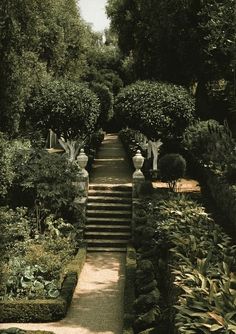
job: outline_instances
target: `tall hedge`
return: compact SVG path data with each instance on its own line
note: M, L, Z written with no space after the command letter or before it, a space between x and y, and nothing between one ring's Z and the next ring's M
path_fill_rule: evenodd
M139 130L151 139L156 139L161 137L164 141L165 138L170 139L181 137L184 130L194 119L194 100L184 87L160 82L155 82L139 81L125 88L124 88L116 98L114 108L116 117L122 126L128 126L137 130Z

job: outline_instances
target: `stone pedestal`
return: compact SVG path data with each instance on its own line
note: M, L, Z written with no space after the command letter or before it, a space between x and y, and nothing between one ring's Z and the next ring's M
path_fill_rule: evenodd
M145 180L145 178L142 172L140 170L140 173L136 174L138 173L134 172L132 180L132 198L134 199L138 199L140 196L141 187Z
M76 224L77 222L81 231L82 236L83 232L86 220L86 210L88 194L89 180L89 175L87 171L85 169L88 159L88 158L85 154L83 149L82 149L80 154L77 159L78 172L74 184L78 192L77 196L74 200L75 216Z

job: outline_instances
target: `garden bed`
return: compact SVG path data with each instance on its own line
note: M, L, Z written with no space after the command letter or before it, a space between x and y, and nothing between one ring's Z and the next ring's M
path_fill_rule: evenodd
M134 304L135 315L134 328L136 333L144 332L186 334L209 333L214 332L218 334L236 333L236 308L235 304L236 290L236 247L232 241L212 219L201 205L182 194L169 194L158 190L157 195L139 204L135 209L136 215L134 233L134 241L137 251L136 292L136 300Z
M66 275L64 280L62 286L59 297L55 299L48 299L24 300L0 301L0 322L47 322L56 321L64 318L70 305L75 287L76 286L78 277L81 271L85 261L86 257L86 248L81 247L74 259L69 263L66 269Z

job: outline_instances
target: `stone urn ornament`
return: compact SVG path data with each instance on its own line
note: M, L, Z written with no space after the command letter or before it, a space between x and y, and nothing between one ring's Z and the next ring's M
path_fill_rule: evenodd
M77 157L77 162L82 171L83 174L86 175L89 173L85 170L85 168L88 162L88 156L84 153L84 149L82 149L81 148L80 153Z
M133 177L142 177L143 179L143 174L141 170L142 167L144 162L144 157L142 155L140 150L139 149L133 158L132 158L135 169L136 169L133 175Z

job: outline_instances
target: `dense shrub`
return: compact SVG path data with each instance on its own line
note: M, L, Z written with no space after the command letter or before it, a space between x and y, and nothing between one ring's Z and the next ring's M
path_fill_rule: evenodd
M186 149L201 163L208 167L218 174L227 176L232 183L236 177L236 143L232 136L230 131L227 125L220 125L217 121L213 120L208 120L195 123L187 128L184 134L183 144Z
M96 94L99 99L100 103L100 114L98 118L97 125L98 129L100 127L104 129L107 123L110 119L112 117L113 111L113 96L109 89L109 88L102 84L98 83L93 83L93 81L90 85L90 89Z
M15 254L11 254L9 261L1 264L1 272L0 299L3 300L23 300L22 299L55 298L59 296L65 266L75 253L76 249L76 245L71 238L61 238L56 238L57 245L59 240L60 239L60 249L52 248L52 250L45 240L39 241L32 240L21 249L21 250L14 246Z
M26 298L25 300L20 299L8 300L4 300L0 301L0 322L42 322L55 321L61 319L65 316L72 299L73 294L77 281L77 279L81 272L86 258L86 249L82 247L75 256L72 261L69 262L65 269L66 276L62 277L63 281L61 285L60 294L59 298L49 299L37 299L35 300ZM26 272L27 276L30 274Z
M157 82L144 82L138 82L125 88L120 92L115 101L114 107L116 118L123 126L127 126L139 130L149 138L152 139L157 139L161 137L163 141L167 139L180 138L184 130L193 120L194 116L194 101L185 88L175 85Z
M161 311L159 322L156 326L156 330L161 333L171 332L180 334L193 333L210 333L214 331L220 334L226 333L230 334L235 332L236 328L235 321L235 298L236 246L232 245L232 241L212 219L198 203L187 199L184 195L179 196L167 195L165 198L161 196L155 199L144 202L136 207L135 224L135 240L139 259L151 260L155 270L155 277L157 281L157 285L161 292L159 304ZM147 284L141 279L143 289ZM154 324L150 323L150 328ZM154 288L153 284L149 287Z
M177 181L184 176L186 169L186 162L184 158L179 154L166 154L159 160L158 164L160 175L161 180L168 183L170 189L173 190L175 189Z
M46 151L40 150L32 153L26 164L22 164L18 170L18 174L15 179L13 192L15 192L14 202L26 206L35 210L35 216L37 220L37 224L39 227L41 221L50 213L54 214L58 217L62 217L67 218L72 210L73 201L78 192L73 182L76 180L76 176L78 172L78 168L76 165L69 163L65 156L56 154L50 154Z
M0 202L7 202L8 193L11 187L15 177L18 172L18 167L26 161L28 156L30 152L30 145L29 141L15 140L8 140L4 135L0 133L0 166L1 164L0 173Z
M8 258L15 253L16 244L20 249L22 244L23 246L30 238L30 231L31 231L30 227L31 223L27 214L27 209L22 207L14 210L7 207L0 207L0 227L1 231L0 242L0 248L1 260Z

